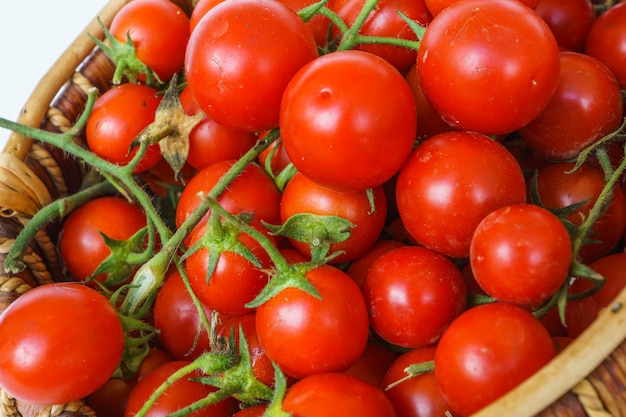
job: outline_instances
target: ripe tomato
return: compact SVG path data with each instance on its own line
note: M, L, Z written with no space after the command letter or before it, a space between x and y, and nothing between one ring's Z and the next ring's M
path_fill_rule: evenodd
M114 17L110 26L110 33L121 42L126 42L129 36L135 46L137 58L155 72L162 82L166 82L171 79L173 75L183 69L185 51L189 36L189 19L183 10L173 2L158 0L135 0L124 5Z
M396 414L390 401L382 390L356 377L340 373L322 373L309 376L297 382L289 388L283 402L283 409L295 417L324 417L329 415L369 417L395 417Z
M281 194L272 179L257 164L251 164L244 170L218 199L223 208L233 214L249 212L254 214L253 222L259 223L261 219L272 224L280 224L280 204ZM201 202L198 193L208 194L235 162L234 159L215 163L198 171L185 187L180 197L176 210L176 226L179 227L197 207Z
M494 401L518 385L550 361L555 355L555 349L550 335L540 322L529 311L511 304L496 302L481 305L468 309L453 322L443 335L437 347L435 355L435 375L443 397L455 412L462 416L468 416Z
M196 2L196 3L192 11L189 21L190 33L194 30L201 18L211 9L216 5L222 2L224 0L200 0Z
M590 264L590 268L603 276L605 280L602 288L592 295L581 299L569 301L566 307L566 324L568 336L572 337L576 337L582 333L597 317L601 310L609 305L618 294L626 285L626 252L612 254L598 259ZM586 290L591 289L593 285L590 281L577 278L571 286L569 292L572 294L579 294Z
M329 33L330 21L328 18L320 14L317 14L307 21L307 25L313 34L316 44L321 47L327 46ZM280 0L281 2L297 12L306 7L318 2L314 0ZM335 0L330 0L325 3L326 8L332 8Z
M433 19L422 39L417 61L422 86L425 96L435 109L448 123L462 130L469 130L487 134L505 134L519 129L537 117L547 105L558 84L559 76L559 49L553 34L545 22L530 8L517 1L470 0L453 3Z
M200 372L195 372L172 383L145 415L149 417L155 417L168 415L185 407L205 397L218 388L193 381L192 378L202 376ZM143 377L135 386L130 394L124 416L129 417L135 416L156 389L174 373L189 363L188 361L170 361L158 367ZM235 411L234 400L230 397L219 402L191 413L190 417L230 417Z
M384 226L387 212L387 205L385 193L381 185L372 190L373 194L374 210L365 191L355 192L340 192L322 186L298 172L285 187L281 201L281 222L285 222L292 216L304 213L338 216L351 222L353 226L350 231L350 236L344 241L331 244L329 253L344 251L344 253L333 259L332 263L349 262L367 251L378 238ZM310 245L306 243L291 239L291 244L305 255L310 256Z
M412 93L406 82L397 70L382 58L367 52L351 50L331 53L314 60L295 75L288 85L281 105L280 126L282 141L289 157L299 171L321 185L341 191L361 191L381 185L392 177L400 168L411 151L416 134L416 113ZM368 80L368 87L364 89L361 80Z
M424 0L430 13L434 16L438 15L442 10L454 3L458 2L460 0ZM525 4L529 7L534 9L538 5L539 0L519 0Z
M367 18L360 29L359 34L367 36L375 36L397 38L417 41L417 36L401 17L400 13L414 21L425 28L432 18L426 7L424 0L409 1L405 0L380 0ZM400 71L404 71L415 62L418 52L414 49L382 44L371 44L358 44L354 49L370 52L383 58L390 63ZM335 4L334 10L341 19L350 27L354 24L365 4L365 0L343 0ZM339 30L335 27L334 36L340 36Z
M390 343L406 348L424 347L436 343L446 327L464 310L466 303L466 287L460 271L448 258L432 250L417 246L406 246L386 252L374 262L368 274L363 287L363 293L368 308L371 326L376 333Z
M367 310L360 289L349 276L337 268L329 265L324 265L307 272L306 277L319 293L321 300L297 288L287 288L257 308L256 318L259 341L269 357L281 367L285 374L298 378L322 372L344 371L356 362L365 349L368 337L368 323Z
M626 58L626 4L622 2L613 6L598 17L592 25L588 33L585 45L585 53L597 59L608 67L617 79L621 89L626 89L626 67L623 63Z
M185 61L185 67L188 83L194 97L207 116L221 124L244 130L257 131L278 127L280 101L288 82L299 69L318 55L314 38L304 21L289 7L277 1L265 0L236 0L221 3L210 9L198 23L189 39Z
M34 288L18 298L0 315L0 385L11 395L23 401L39 404L63 404L86 396L94 392L110 378L118 365L124 349L124 330L115 310L108 299L94 289L77 283L51 283Z
M526 202L526 187L523 174L516 160L503 145L488 137L478 133L450 131L435 135L420 144L400 171L396 187L396 198L400 216L407 230L417 242L452 257L467 257L473 232L483 218L498 207Z
M383 239L378 241L363 254L351 262L346 272L349 274L362 289L362 287L373 264L378 258L390 250L405 246L405 245L402 241Z
M125 241L147 225L145 214L140 206L120 197L101 197L92 200L77 208L68 215L63 224L58 243L59 253L64 265L73 278L80 281L84 281L94 273L96 269L111 253L102 236L103 234L112 239ZM129 280L135 267L120 261L118 270L114 272L126 275ZM93 278L102 283L108 278L109 274L100 274ZM95 286L95 282L90 284Z
M226 315L242 315L252 311L244 305L254 299L268 282L269 278L267 271L273 266L270 257L258 242L248 234L242 232L237 235L238 241L246 247L256 258L262 266L258 267L239 254L229 250L224 250L219 256L215 270L209 278L207 274L210 255L210 248L203 246L186 258L185 269L189 278L190 285L200 301L210 309ZM203 221L195 228L190 235L189 243L190 247L200 240L206 232L207 221Z
M477 227L471 240L470 253L471 268L475 279L487 294L501 301L528 306L537 306L553 295L567 279L572 256L572 248L568 231L558 217L546 209L530 204L520 204L500 208L486 216Z
M387 348L377 341L369 341L363 353L355 363L343 373L350 375L355 376L375 386L379 387L383 378L389 367L399 355L399 353Z
M442 395L433 372L427 372L404 381L390 389L386 389L389 385L406 377L405 369L411 365L423 363L434 360L436 348L433 346L409 350L396 359L390 366L384 377L381 387L385 390L399 416L406 417L437 417L446 416L451 413L450 407L444 399Z
M559 46L567 50L575 52L582 52L584 48L585 42L590 28L596 18L596 14L592 0L539 0L535 8L535 12L544 19L552 31Z
M138 134L145 128L154 121L156 111L161 99L156 90L146 85L125 83L104 92L97 100L86 124L85 132L87 144L90 150L107 161L121 165L126 165L136 153L136 148L129 153L131 144ZM158 144L152 144L149 148L144 157L135 168L134 173L144 172L156 164L162 158Z
M536 118L520 130L520 134L527 144L547 158L553 160L563 160L575 158L583 149L599 140L608 134L618 129L622 121L623 106L620 88L615 78L606 66L596 59L584 54L571 52L561 52L560 80L557 89L546 109Z
M605 184L603 170L596 165L586 163L573 172L574 163L564 162L549 165L539 170L537 176L537 183L538 193L543 205L549 208L561 208L587 200L588 201L572 213L567 216L567 220L576 225L580 225L583 219L588 217L589 212L600 194ZM589 237L596 241L584 244L577 256L582 263L589 263L607 254L621 241L626 225L626 199L620 187L616 186L613 191L613 195L604 214L592 225Z
M163 346L176 360L193 360L210 348L209 340L207 332L201 325L199 313L190 296L180 274L177 270L169 272L163 285L159 290L153 306L154 326L160 331L157 335L158 339ZM210 320L212 311L205 307L204 312Z
M247 152L257 142L257 137L255 133L247 131L237 130L220 124L205 116L194 128L189 135L189 152L187 158L187 163L198 170L217 162L228 160L237 159ZM199 114L200 110L193 97L189 88L185 88L180 95L181 103L187 115Z

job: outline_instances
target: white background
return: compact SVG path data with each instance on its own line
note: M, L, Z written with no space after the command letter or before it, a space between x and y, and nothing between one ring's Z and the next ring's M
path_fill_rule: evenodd
M16 120L22 106L27 100L37 83L57 59L106 4L107 0L0 0L0 117L11 120ZM0 128L0 151L3 149L10 132Z

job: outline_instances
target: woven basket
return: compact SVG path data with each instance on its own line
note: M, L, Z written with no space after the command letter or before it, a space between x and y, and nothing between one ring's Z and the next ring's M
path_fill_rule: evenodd
M475 415L473 417L586 416L626 416L626 290L623 290L611 306L602 312L594 324L589 328L548 365L507 395ZM52 224L39 234L31 245L26 255L27 269L16 275L9 275L4 270L4 260L19 232L37 210L59 197L73 193L78 189L84 172L81 166L58 150L14 133L0 156L0 313L19 296L35 286L64 279L55 245L59 225ZM94 44L87 34L102 38L102 29L95 18L52 67L36 87L19 116L18 122L56 132L66 131L76 120L83 108L90 88L95 87L102 92L109 88L114 66ZM94 412L81 401L55 406L41 406L23 403L13 398L0 388L0 416L95 416ZM106 26L122 6L132 0L111 0L98 16ZM177 0L177 4L191 12L191 0Z

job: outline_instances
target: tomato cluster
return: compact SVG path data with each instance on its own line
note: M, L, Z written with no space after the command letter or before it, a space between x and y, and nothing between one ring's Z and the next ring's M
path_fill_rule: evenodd
M553 359L562 345L580 335L626 284L626 198L622 90L625 86L626 3L595 8L591 0L488 1L382 0L200 0L189 13L165 0L133 0L119 10L100 45L117 66L111 88L87 104L84 121L84 147L67 140L54 143L102 175L69 200L76 208L64 217L57 247L69 280L83 282L44 285L21 297L0 315L0 385L15 397L40 404L54 404L82 398L100 415L292 416L468 416L500 398ZM67 336L63 319L76 324Z

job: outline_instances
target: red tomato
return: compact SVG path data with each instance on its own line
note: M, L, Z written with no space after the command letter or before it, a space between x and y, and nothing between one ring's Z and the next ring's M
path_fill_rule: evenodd
M626 89L626 67L623 62L626 58L626 3L620 3L613 6L597 18L589 30L585 45L585 53L597 59L608 67L617 79L621 89Z
M145 415L149 417L155 417L168 415L204 398L217 388L191 380L191 378L202 376L200 372L194 372L172 383ZM186 361L172 361L159 366L142 378L132 390L124 416L131 417L137 414L155 390L173 374L190 363ZM234 400L230 397L188 415L194 417L230 417L235 410Z
M441 12L444 9L454 3L458 2L460 0L425 0L428 9L433 16L435 16ZM539 0L520 0L529 7L534 9L538 5Z
M267 283L269 279L267 272L273 265L268 254L258 242L248 234L242 232L237 235L237 240L247 248L256 258L262 267L256 266L241 255L227 249L219 255L216 268L211 277L207 276L210 255L210 248L202 246L186 258L185 269L189 278L190 285L200 301L209 308L220 313L228 315L242 315L252 311L244 306L256 297ZM200 240L206 232L207 222L201 222L190 235L189 243L190 247Z
M318 55L314 38L304 21L289 7L277 1L265 0L236 0L221 3L213 7L197 24L188 42L185 66L189 87L198 104L208 117L224 125L244 130L257 131L278 127L280 102L287 83L300 68Z
M343 373L350 375L355 376L375 386L379 387L383 378L389 367L400 354L384 346L376 341L369 341L363 353L355 363Z
M108 90L97 99L87 122L85 132L87 145L92 152L109 162L121 165L126 165L136 153L136 148L129 153L131 144L138 134L145 128L154 121L156 111L161 99L157 94L157 90L145 85L125 83ZM152 144L149 148L144 157L135 168L134 173L139 173L147 170L156 164L161 158L159 144Z
M232 416L233 417L262 417L265 412L267 408L267 405L254 405L256 406L252 406L244 408L239 411Z
M545 22L530 8L517 1L470 0L453 3L434 18L422 39L417 61L423 91L428 100L443 119L456 128L490 134L503 134L512 132L522 127L538 116L548 104L557 86L559 78L559 50L554 36Z
M399 357L391 364L381 384L399 416L406 417L437 417L446 416L451 413L450 407L444 399L442 395L433 372L427 372L404 381L390 389L385 389L391 384L401 380L407 376L405 369L411 365L423 363L434 360L436 348L433 346L410 350Z
M135 0L124 5L115 15L110 26L110 31L120 42L126 42L129 36L135 46L137 58L155 72L162 82L166 82L171 79L173 75L183 69L185 51L189 36L189 19L183 10L173 2L158 0Z
M102 233L113 240L125 241L147 225L145 214L140 206L120 197L101 197L92 200L77 208L68 215L63 224L58 243L59 252L64 265L73 278L80 281L84 281L94 273L96 268L112 253L102 237ZM126 275L131 278L135 267L120 260L118 272ZM99 282L104 283L109 274L100 274L93 278ZM95 286L95 282L89 285Z
M328 42L329 28L331 23L329 19L321 14L317 14L307 21L307 25L311 31L318 46L325 47ZM292 9L297 12L306 7L318 2L315 0L279 0L284 4L288 6ZM332 8L335 0L330 0L325 3L326 8Z
M383 391L356 377L340 373L323 373L309 376L299 381L289 388L283 402L283 409L294 417L325 417L331 414L340 416L379 417L395 417L396 414L390 401Z
M586 163L573 172L574 163L565 162L552 164L538 171L537 178L538 195L543 205L553 209L561 208L587 200L588 201L568 216L567 220L576 225L581 225L583 218L587 217L592 206L596 201L605 185L604 174L601 168L596 165ZM613 195L604 214L592 225L589 237L596 241L584 244L577 256L582 263L589 263L607 254L621 241L626 225L626 199L620 187L616 186L613 191Z
M350 221L353 225L350 231L350 236L342 242L334 243L330 245L330 253L338 251L345 252L333 259L332 263L337 263L351 261L362 254L371 247L378 238L384 226L387 210L386 198L383 188L379 186L372 190L373 194L374 210L365 191L357 192L340 192L319 185L298 172L285 187L281 201L281 223L285 222L291 217L298 214L306 213L337 216ZM305 255L310 256L310 244L291 239L291 244Z
M517 162L504 146L489 137L477 133L452 131L433 136L420 144L399 173L396 191L396 198L400 216L407 230L417 242L452 257L467 257L473 232L483 218L498 207L526 202L526 187L523 174Z
M314 60L295 75L288 85L281 105L280 126L282 141L289 157L299 171L321 185L343 191L361 191L381 185L392 177L400 168L411 151L416 134L416 113L412 93L405 80L396 69L383 59L370 53L352 50L331 53ZM362 80L369 80L365 89Z
M159 290L153 306L154 325L160 332L156 335L163 346L176 360L193 360L210 348L209 340L207 332L201 325L199 313L178 271L175 270L169 273L163 285ZM210 321L212 311L205 306L204 311Z
M536 118L520 130L520 134L527 144L550 160L563 160L575 158L583 149L599 140L608 134L618 129L622 121L623 106L620 88L615 78L606 66L596 59L583 54L571 52L561 52L560 80L557 89L546 109Z
M193 32L198 23L203 16L211 9L216 5L222 2L224 0L200 0L196 2L196 3L193 9L189 20L190 32Z
M367 36L375 36L397 38L417 41L417 35L406 23L399 13L401 13L421 26L426 27L432 18L426 7L424 0L381 0L370 13L360 29L359 34ZM356 45L355 49L370 52L383 58L399 70L404 71L415 62L418 52L414 49L382 44L375 44L365 43ZM365 0L344 0L335 5L334 10L341 19L350 27L354 24L365 4ZM340 37L340 31L335 27L334 35Z
M556 215L546 209L530 204L521 204L500 208L486 216L477 227L471 240L470 253L471 268L475 279L487 294L501 301L527 306L537 306L547 300L560 288L567 278L572 257L572 250L570 236L566 228Z
M321 300L297 288L287 288L257 308L256 318L259 341L269 357L280 366L285 374L298 378L322 372L344 371L356 362L365 349L368 337L368 325L367 310L360 289L348 275L333 266L324 265L307 272L306 277L319 293Z
M272 224L280 224L280 204L281 194L271 178L257 164L251 164L242 172L218 199L223 208L232 214L237 214L247 212L254 214L254 223L263 220ZM201 202L198 193L209 193L222 177L235 163L234 159L215 163L198 171L185 187L180 197L176 210L176 226L179 227L197 207Z
M581 299L569 301L566 307L566 323L568 336L573 337L577 337L595 320L602 309L610 305L613 300L626 285L626 253L622 253L612 254L601 258L593 262L589 265L591 269L604 277L604 283L601 289L592 295ZM569 290L570 294L579 294L594 287L591 282L583 279L577 278L571 286Z
M443 335L437 347L435 355L435 375L443 396L453 410L461 416L469 416L502 396L518 385L550 361L555 355L555 349L550 335L540 322L529 311L511 304L496 302L469 308L453 322Z
M596 18L596 14L592 0L539 0L535 8L535 12L544 19L552 31L559 46L568 50L575 52L582 52L584 47L588 32Z
M23 401L39 404L62 404L82 398L94 392L110 378L120 362L124 348L124 331L116 311L105 297L94 289L75 283L50 283L33 288L14 301L0 316L0 384L10 395Z
M363 292L370 316L370 325L377 334L390 343L406 348L424 347L436 343L447 326L464 310L466 303L466 287L460 271L448 258L432 250L417 246L405 246L385 253L374 262L368 274L363 287Z
M225 160L237 159L253 147L257 140L256 134L252 132L233 129L218 123L205 116L194 128L189 135L189 151L187 159L187 163L198 170L215 163ZM186 114L191 115L198 114L200 110L193 97L189 88L185 88L180 95L180 99Z

